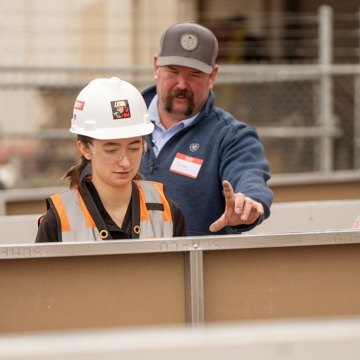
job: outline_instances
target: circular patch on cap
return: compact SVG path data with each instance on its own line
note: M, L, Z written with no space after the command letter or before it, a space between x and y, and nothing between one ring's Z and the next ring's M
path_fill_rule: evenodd
M182 48L187 51L192 51L196 49L198 45L198 38L196 35L190 34L184 34L181 36L180 43Z

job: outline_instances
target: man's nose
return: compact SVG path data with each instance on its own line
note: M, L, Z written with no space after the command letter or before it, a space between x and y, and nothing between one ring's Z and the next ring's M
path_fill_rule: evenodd
M187 87L187 80L186 76L179 74L178 79L178 88L182 89L186 89Z

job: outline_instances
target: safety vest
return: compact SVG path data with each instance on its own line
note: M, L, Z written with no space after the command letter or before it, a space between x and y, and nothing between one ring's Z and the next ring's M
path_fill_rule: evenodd
M107 237L103 232L107 232L106 228L99 231L78 189L75 187L53 195L50 198L50 203L52 207L56 212L60 221L62 240L64 242L77 242L100 241ZM140 206L140 223L137 229L134 228L135 233L139 234L139 238L150 238L173 237L173 224L170 206L165 196L163 189L163 184L155 182L145 181L134 181L139 190Z

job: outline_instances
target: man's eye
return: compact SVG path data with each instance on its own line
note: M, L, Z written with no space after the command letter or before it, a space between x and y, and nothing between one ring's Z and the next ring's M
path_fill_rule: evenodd
M114 153L118 150L114 149L105 149L105 152L108 153Z
M174 74L174 75L178 74L178 71L175 69L168 69L168 71L170 74Z

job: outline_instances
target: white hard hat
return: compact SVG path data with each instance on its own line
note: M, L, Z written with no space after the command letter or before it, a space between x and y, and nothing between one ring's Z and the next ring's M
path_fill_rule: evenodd
M73 115L71 122L70 132L100 140L129 138L146 135L152 133L154 126L150 120L145 102L139 90L131 84L116 77L109 78L111 79L101 78L92 80L79 94L74 104Z

